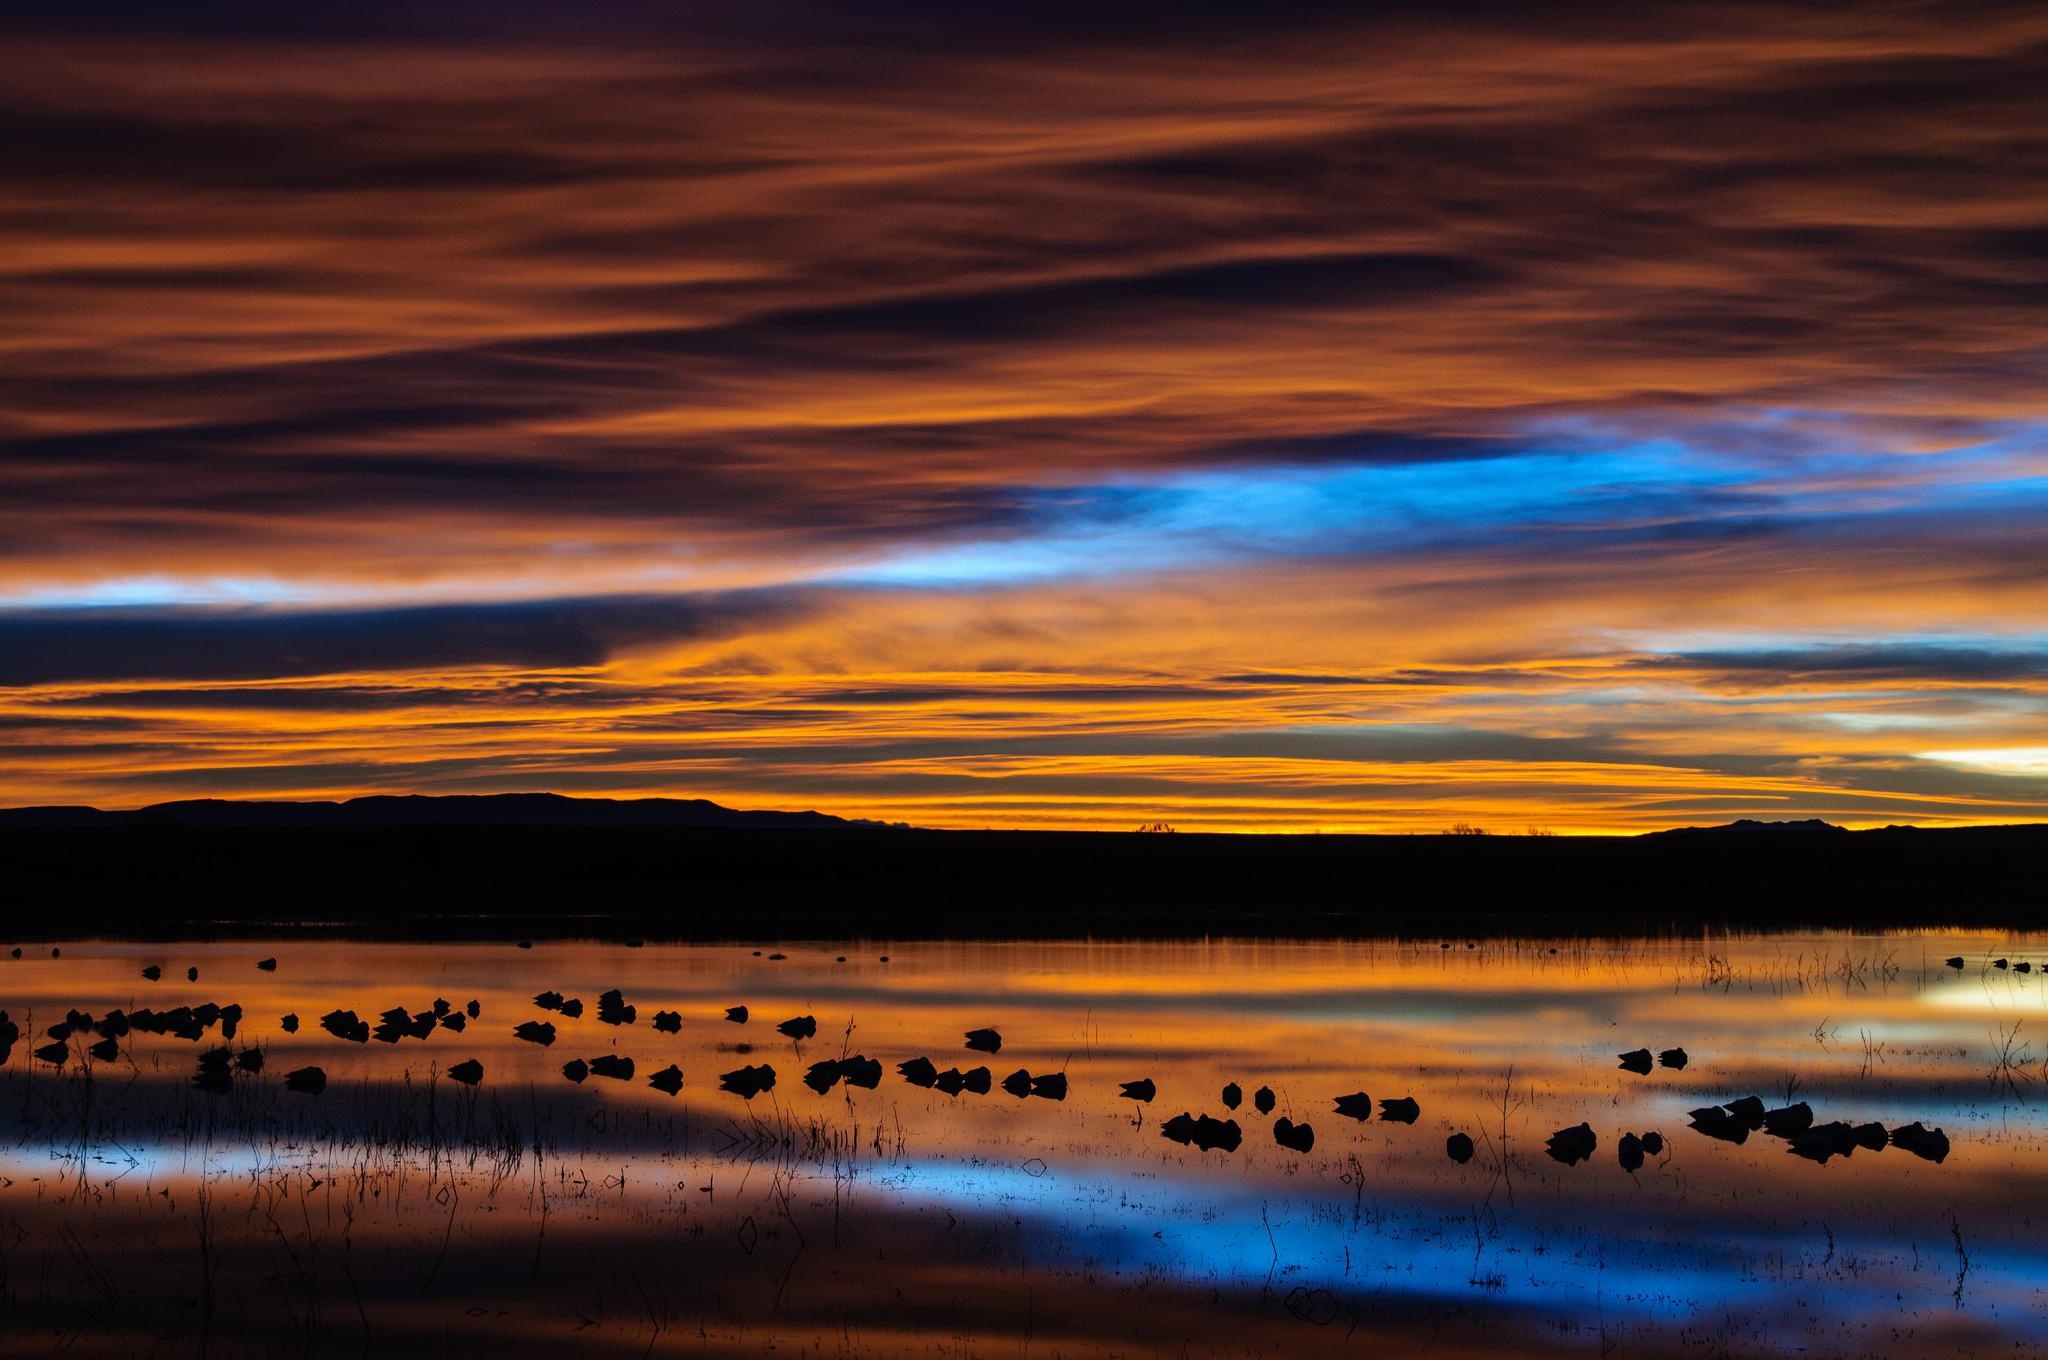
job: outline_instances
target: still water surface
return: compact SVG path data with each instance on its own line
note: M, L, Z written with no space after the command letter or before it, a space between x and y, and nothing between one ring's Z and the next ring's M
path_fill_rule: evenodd
M1433 1353L1945 1355L2048 1352L2048 977L1989 966L1994 958L2048 965L2048 937L1933 932L1606 942L829 943L770 947L541 942L534 947L298 941L191 945L75 943L0 960L0 1004L24 1032L0 1072L0 1340L19 1354L384 1354L1261 1355ZM1751 1095L1812 1105L1817 1119L1942 1127L1951 1149L1939 1164L1894 1147L1811 1163L1761 1131L1738 1147L1691 1130L1688 1110ZM218 1095L194 1086L198 1055L224 1039L129 1033L111 1062L86 1058L87 1031L58 1066L31 1056L70 1007L92 1014L207 1003L244 1008L230 1051L265 1055ZM321 1031L323 1013L432 1010L479 1010L461 1031L355 1044ZM923 1054L944 1070L987 1065L996 1088L952 1096L905 1082L896 1065ZM1243 1146L1207 1152L1160 1136L1181 1111L1236 1119ZM878 1089L805 1087L809 1064L858 1052L882 1060ZM1415 1123L1344 1119L1332 1102L1351 1092L1418 1102ZM1065 1100L1007 1095L999 1083L1016 1069L1067 1076ZM1553 1162L1545 1138L1584 1121L1599 1143L1582 1165ZM1656 1130L1667 1144L1632 1175L1616 1163L1619 1136ZM633 1079L568 1081L564 1063L630 1055ZM719 1088L719 1074L765 1063L778 1079L750 1101ZM1684 1047L1686 1067L1620 1071L1618 1053ZM284 1074L314 1064L328 1080L318 1097L286 1091ZM604 1024L597 999L615 987L637 1011L632 1023ZM1275 1143L1281 1117L1313 1126L1307 1153ZM578 1019L534 1005L546 990L585 1003ZM530 1019L557 1027L547 1048L512 1037ZM964 1033L999 1029L1000 1053L967 1052ZM793 1041L775 1025L808 1014L817 1034ZM647 1082L672 1063L684 1083L672 1097ZM1119 1084L1155 1082L1151 1104L1120 1098ZM1445 1156L1454 1132L1476 1141L1466 1165ZM468 1059L484 1069L474 1088L448 1077Z

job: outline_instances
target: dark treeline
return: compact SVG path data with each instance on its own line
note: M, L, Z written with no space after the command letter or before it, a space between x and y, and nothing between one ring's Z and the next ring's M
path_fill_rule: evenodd
M1272 935L1277 936L1443 936L1655 934L1709 928L1925 925L2041 926L2048 828L1712 831L1625 838L1485 836L1286 836L580 826L239 827L0 825L0 938L262 934L286 926L325 926L387 936L633 935L678 939Z

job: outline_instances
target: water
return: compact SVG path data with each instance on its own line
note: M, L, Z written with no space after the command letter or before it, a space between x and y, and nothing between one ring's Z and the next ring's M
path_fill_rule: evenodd
M517 1354L563 1347L634 1354L1241 1355L1459 1353L1916 1355L2048 1351L2047 978L1988 968L1992 957L2048 962L2048 938L1932 932L1635 942L821 944L769 949L576 942L513 946L276 941L195 945L72 943L0 962L0 1003L25 1030L0 1076L0 1337L12 1352L87 1355ZM245 1008L232 1050L263 1049L265 1066L216 1096L191 1084L198 1052L222 1041L131 1034L114 1062L41 1063L29 1055L68 1006L91 1012L212 1002ZM1689 1130L1688 1109L1751 1094L1811 1102L1819 1119L1942 1126L1952 1150L1938 1165L1894 1146L1814 1165L1763 1133L1736 1147ZM895 1064L923 1053L946 1067L1066 1073L1066 1100L941 1093L905 1084ZM324 1012L425 1011L438 998L481 1011L463 1032L355 1045L320 1032ZM1160 1123L1182 1110L1224 1116L1220 1087L1242 1083L1241 1149L1204 1152L1160 1137ZM806 1089L807 1064L857 1051L883 1060L879 1089ZM1339 1118L1332 1098L1355 1091L1420 1103L1414 1125ZM1262 1084L1317 1137L1307 1155L1281 1148L1249 1097ZM1545 1157L1545 1137L1584 1120L1601 1140L1591 1161L1568 1168ZM1633 1176L1616 1165L1615 1140L1629 1131L1662 1131L1668 1146ZM635 1058L634 1080L565 1080L563 1062L615 1053ZM719 1073L766 1062L779 1080L751 1103L717 1088ZM1621 1050L1679 1046L1691 1063L1638 1076L1616 1068ZM615 986L639 1012L631 1025L601 1024L596 1001ZM318 1098L286 1092L284 1073L311 1064L329 1077ZM550 988L586 1002L580 1020L538 1010L530 998ZM1003 1033L999 1055L967 1053L961 1035L983 1025ZM528 1018L559 1027L547 1049L510 1036ZM819 1033L797 1044L773 1026L807 1013ZM671 1062L685 1078L674 1098L645 1084ZM1118 1098L1119 1082L1155 1080L1151 1105ZM1479 1144L1467 1166L1445 1158L1455 1130ZM445 1075L467 1058L485 1068L473 1090ZM662 1009L681 1012L679 1034L653 1028Z

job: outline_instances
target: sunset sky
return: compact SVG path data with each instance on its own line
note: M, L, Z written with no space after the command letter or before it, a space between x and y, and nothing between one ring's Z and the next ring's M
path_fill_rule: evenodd
M686 796L948 826L1323 830L1629 831L1750 816L1934 824L2048 819L2048 7L2013 4L1716 5L522 4L172 5L10 6L0 158L0 803L131 806L177 798L519 791Z

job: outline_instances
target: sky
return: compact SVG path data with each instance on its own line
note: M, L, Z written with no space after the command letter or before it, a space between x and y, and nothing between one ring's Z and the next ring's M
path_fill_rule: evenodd
M133 806L179 798L525 791L697 797L939 826L1622 833L1751 817L1939 825L2048 819L2048 10L2029 5L858 4L133 4L7 9L0 163L0 803Z

